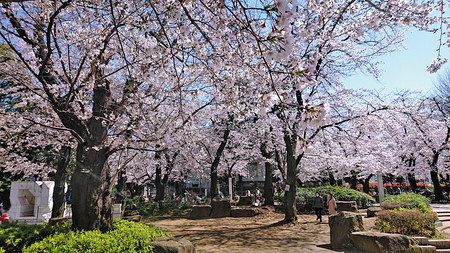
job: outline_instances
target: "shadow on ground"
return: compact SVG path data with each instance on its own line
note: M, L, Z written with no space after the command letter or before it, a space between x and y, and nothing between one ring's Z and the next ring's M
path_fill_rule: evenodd
M284 217L280 214L276 214L272 213L250 218L231 218L196 220L180 219L151 222L152 224L172 233L176 236L185 238L193 242L196 246L197 252L209 252L213 253L218 252L264 252L339 252L329 248L329 228L327 223L316 224L314 216L310 215L303 215L299 217L299 223L295 225L290 224L280 225L276 224Z

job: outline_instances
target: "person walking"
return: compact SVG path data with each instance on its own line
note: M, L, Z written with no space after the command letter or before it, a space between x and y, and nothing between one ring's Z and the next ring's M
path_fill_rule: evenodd
M324 206L323 198L321 197L319 192L316 192L316 195L313 200L313 206L316 216L316 221L319 220L319 222L322 222L322 210Z
M327 200L328 207L328 211L329 215L333 215L337 213L337 207L336 200L331 192L329 192L328 195L328 202Z

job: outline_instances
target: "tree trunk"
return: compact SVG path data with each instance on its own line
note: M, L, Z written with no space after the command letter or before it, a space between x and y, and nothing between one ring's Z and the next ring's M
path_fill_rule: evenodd
M229 138L230 130L226 129L224 132L223 138L216 152L214 160L212 164L211 163L210 176L210 197L211 199L217 196L218 196L218 186L219 188L218 181L218 175L217 171L219 163L220 163L220 159L222 155Z
M296 146L295 143L295 137L291 137L289 134L285 133L284 137L284 141L286 145L287 170L286 177L286 184L289 189L285 190L284 205L285 203L285 215L284 222L293 222L297 221L296 199L297 179L297 167L295 155Z
M265 198L264 204L266 205L273 206L274 204L274 199L273 178L273 170L274 172L273 165L269 162L265 162L264 164L265 168L265 172L264 191L264 200ZM266 150L266 144L262 143L260 147L261 153L264 158L269 159L270 159L272 155Z
M351 189L357 190L357 185L358 181L357 179L357 175L355 171L351 171L350 184Z
M162 172L160 166L157 166L155 174L155 184L156 192L155 201L160 201L164 200L165 194L165 185L163 182L162 176Z
M111 178L109 166L107 165L108 153L108 149L98 149L92 146L86 146L79 143L77 150L76 165L71 184L72 188L72 196L73 200L72 207L73 228L80 230L90 230L99 229L102 231L107 231L112 229L112 210L111 187Z
M264 191L264 195L265 203L263 204L273 206L274 204L274 198L273 179L273 165L269 162L265 162L265 172Z
M68 166L70 161L71 148L67 146L62 146L60 152L56 172L54 178L55 183L54 188L52 199L53 199L53 204L51 218L63 217L65 208L65 185L67 177L68 170Z
M412 173L408 173L408 176L407 174L408 181L410 185L410 187L415 194L417 191L417 182L415 178L415 175Z
M370 179L372 178L373 174L371 174L366 178L364 180L363 187L363 191L368 194L370 190Z
M431 170L430 172L431 178L433 184L434 190L435 200L439 201L444 199L444 197L442 191L442 190L439 179L438 174L435 170Z
M118 177L116 187L117 193L115 197L115 203L122 203L126 196L126 183L127 179L126 176L126 172L125 170L121 170L118 174Z
M431 173L430 171L432 182L433 182L434 190L435 200L440 201L440 200L444 200L444 197L442 189L440 183L438 171L437 164L440 154L439 152L434 152L433 157L433 158L430 168L431 166Z
M332 172L329 172L329 182L331 186L335 186L336 184L337 183L335 178Z

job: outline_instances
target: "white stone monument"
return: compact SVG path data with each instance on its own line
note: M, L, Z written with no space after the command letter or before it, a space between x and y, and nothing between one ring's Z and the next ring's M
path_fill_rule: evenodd
M33 223L46 222L50 219L53 205L53 201L52 197L54 188L54 181L16 181L12 183L10 196L11 206L9 213L11 220L24 221L22 222Z

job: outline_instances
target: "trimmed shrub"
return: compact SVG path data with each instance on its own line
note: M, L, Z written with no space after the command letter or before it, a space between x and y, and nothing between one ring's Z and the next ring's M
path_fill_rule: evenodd
M407 235L424 236L431 236L435 235L436 231L435 223L438 219L436 214L433 212L428 212L424 213L417 209L398 209L396 210L383 210L377 213L376 227L382 232L391 233L395 233Z
M401 208L406 209L416 209L424 213L428 213L432 212L430 205L430 199L419 194L411 193L405 193L407 194L393 195L389 196L382 202L381 207L387 210L392 210Z
M42 240L46 237L52 235L56 233L62 233L70 231L70 223L65 223L52 225L44 224L37 224L33 225L25 224L18 224L13 222L11 223L5 223L0 225L0 246L4 251L8 253L17 252L21 252L22 248L25 246L31 245L35 242Z
M300 205L304 206L305 211L309 211L312 210L312 206L313 200L317 191L324 197L325 206L326 204L326 193L332 192L336 199L336 200L347 201L356 201L359 208L367 208L371 204L375 203L375 199L371 196L365 193L355 190L343 187L335 186L324 186L320 187L304 188L299 188L297 192L298 201Z
M58 233L24 248L23 253L46 253L50 252L67 253L77 253L81 252L100 253L106 252L113 253L153 253L152 240L157 237L166 236L166 233L145 224L132 222L117 219L114 223L114 230L104 233L97 231L71 231L67 233Z

